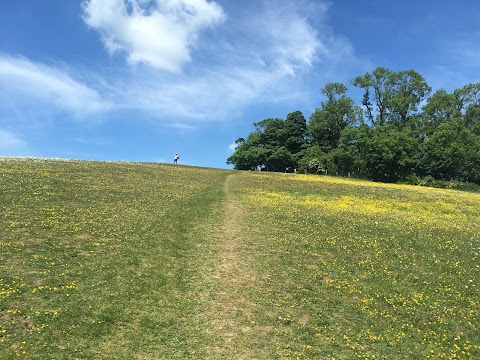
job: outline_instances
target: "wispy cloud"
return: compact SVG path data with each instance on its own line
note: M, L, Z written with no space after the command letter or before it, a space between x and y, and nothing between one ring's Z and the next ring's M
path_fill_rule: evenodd
M126 53L128 62L133 65L140 63L144 63L155 68L178 72L183 65L190 60L190 50L202 30L220 23L226 18L221 6L216 3L203 0L170 0L166 1L154 0L85 0L83 4L85 22L91 27L99 31L102 35L102 39L106 48L112 53L119 51Z
M230 144L229 147L228 147L231 152L235 152L235 151L238 146L238 144L234 142L235 143Z
M440 56L434 59L428 68L421 71L425 76L428 82L435 90L442 88L448 91L452 91L465 85L480 81L480 50L477 44L480 42L480 31L472 31L467 34L455 35L450 35L450 38L446 39L437 40Z
M0 155L10 155L8 156L17 155L25 155L28 151L28 143L15 134L9 131L0 129Z
M351 58L352 49L348 41L334 36L325 25L316 29L313 22L323 22L328 7L319 2L297 1L265 1L254 5L257 9L229 16L223 28L212 38L205 39L192 54L192 61L187 65L182 73L168 74L145 68L137 71L135 77L116 88L119 106L145 111L154 117L176 116L189 120L210 120L227 119L241 112L242 108L253 103L295 101L304 97L308 87L308 75L315 65L321 63L325 73L345 58Z
M107 72L92 68L88 74L81 68L67 70L61 66L45 65L25 58L0 55L0 86L20 109L24 103L27 108L38 107L67 112L78 117L115 111L115 115L122 116L122 111L139 113L139 118L155 119L178 128L192 129L195 121L216 121L238 117L246 107L266 103L303 102L308 95L313 70L320 65L321 71L314 74L316 78L328 73L346 58L352 58L352 48L348 41L336 36L324 22L329 7L320 1L294 0L248 2L244 5L252 7L230 15L216 2L203 0L84 0L82 14L85 22L99 33L106 47L112 52L120 51L125 53L130 64L146 64L126 71L123 59L119 65L118 58L111 58L111 69Z
M0 54L0 86L4 94L15 100L16 105L26 105L30 107L38 105L69 112L78 117L106 110L111 106L104 101L98 91L81 82L76 80L66 72L58 68L32 62L22 57L13 57Z
M307 2L273 1L268 2L264 2L264 7L259 14L251 19L247 41L252 42L248 39L254 39L253 44L260 52L262 65L268 68L290 75L294 75L296 70L306 67L310 67L317 57L322 46L322 42L318 33L309 22L307 12L313 8L305 9ZM322 16L327 8L323 6L316 6L316 16Z
M195 129L195 127L188 124L181 123L177 122L173 123L170 123L166 125L167 127L176 129L189 131Z
M478 46L480 39L480 31L473 31L460 38L452 39L445 44L444 47L445 52L449 55L451 59L457 63L462 65L461 67L473 70L477 75L480 68L480 50Z

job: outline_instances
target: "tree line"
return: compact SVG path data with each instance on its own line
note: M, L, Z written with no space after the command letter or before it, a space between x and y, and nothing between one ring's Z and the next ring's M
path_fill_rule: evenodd
M395 71L380 66L370 73L355 78L350 84L364 92L360 105L347 95L348 87L342 83L328 83L320 90L325 99L307 121L300 111L289 113L285 120L277 118L268 118L253 124L256 129L247 136L237 140L235 153L227 159L227 164L233 164L235 169L319 173L370 179L385 182L407 182L452 181L480 184L480 83L468 84L450 93L442 89L434 93L421 74L413 70Z

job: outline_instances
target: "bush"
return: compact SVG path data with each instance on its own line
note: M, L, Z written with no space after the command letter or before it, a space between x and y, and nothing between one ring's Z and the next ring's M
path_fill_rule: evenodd
M406 178L406 182L409 184L438 188L460 190L467 191L480 192L480 185L473 183L465 182L457 180L438 180L433 177L429 175L425 177L420 177L415 174L411 174Z

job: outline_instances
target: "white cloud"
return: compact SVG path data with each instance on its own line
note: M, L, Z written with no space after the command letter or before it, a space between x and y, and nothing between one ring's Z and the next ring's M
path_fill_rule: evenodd
M166 125L167 127L182 130L191 130L196 129L192 126L184 123L174 122L176 123L171 123Z
M238 146L238 144L234 142L235 143L233 143L229 145L229 149L231 152L235 152L235 151Z
M23 155L26 153L28 146L27 142L22 139L15 134L9 131L0 129L0 155Z
M192 121L213 121L238 117L247 106L268 103L291 104L295 106L313 96L309 88L312 78L319 81L345 58L351 59L352 48L348 42L333 35L325 24L324 18L328 8L321 2L302 0L273 0L241 4L242 11L227 17L223 9L213 1L196 0L87 0L82 3L85 23L100 32L105 45L113 52L121 51L126 53L131 64L143 63L150 64L125 72L124 68L116 68L113 59L109 72L92 69L88 74L80 68L74 72L32 62L24 58L0 56L0 84L10 95L17 108L23 110L22 101L30 108L35 103L70 112L78 116L100 113L112 109L121 117L123 111L140 112L143 118L154 118L168 126L190 130ZM200 31L226 20L225 25L210 32L208 36L199 37ZM314 71L318 65L321 72Z
M302 7L308 3L302 2L273 1L265 3L267 7L252 21L251 28L256 34L257 41L263 45L262 57L262 62L266 65L272 63L276 66L277 70L289 75L294 75L296 69L304 67L310 67L317 57L318 50L321 50L322 43L318 36L319 35L309 22L307 16L304 12L312 9L306 9ZM322 16L327 9L324 5L315 7L316 16ZM254 39L254 34L249 35Z
M425 69L420 69L420 71L425 77L430 86L432 86L434 92L439 89L444 89L449 92L462 87L468 84L480 81L480 51L477 44L480 42L480 32L471 31L468 35L462 36L456 38L444 39L440 42L440 51L442 55L437 57Z
M224 28L225 32L216 34L215 41L203 44L201 53L196 54L208 62L193 61L183 73L171 74L145 69L138 69L135 74L135 78L125 84L116 87L116 96L121 107L145 111L157 118L173 116L179 118L210 120L227 119L239 114L244 106L268 102L293 102L304 101L309 95L308 80L315 65L321 64L322 72L320 76L329 72L340 62L352 58L352 49L348 41L334 36L325 25L316 28L312 22L322 22L328 7L315 3L303 1L265 1L263 5L253 4L259 8L230 16ZM308 17L310 13L314 14L315 20Z
M480 39L480 31L468 33L468 37L464 37L459 39L455 39L448 42L444 45L444 51L454 66L449 66L455 71L462 74L470 80L464 84L478 81L480 80L479 76L480 64L480 50L478 46Z
M98 92L85 84L74 79L68 74L60 69L40 64L34 63L24 58L4 56L0 55L0 86L5 96L6 95L18 105L25 105L31 108L36 103L38 107L47 105L50 108L71 112L76 116L83 116L109 109L109 104L103 101Z
M88 25L101 33L105 47L112 53L123 51L127 53L128 63L134 65L140 63L144 63L154 68L176 72L180 70L182 65L190 61L190 50L202 30L220 23L226 18L221 6L216 3L204 0L87 0L83 2L84 14L84 20Z

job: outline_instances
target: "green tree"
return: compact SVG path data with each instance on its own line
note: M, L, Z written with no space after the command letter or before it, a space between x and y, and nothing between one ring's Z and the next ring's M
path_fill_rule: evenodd
M341 175L348 175L359 178L373 178L367 166L367 162L372 136L373 138L374 131L371 127L365 124L362 124L357 127L350 126L344 129L342 132L338 149L339 153L341 166Z
M413 173L417 165L417 156L420 143L419 139L413 136L411 130L407 128L400 129L392 124L385 124L376 128L368 144L368 152L366 155L366 167L373 180L387 182L396 182L405 178L409 175Z
M420 170L422 175L430 175L436 179L447 180L456 180L480 183L480 137L465 127L463 119L457 119L441 124L438 128L432 135L426 138L421 148Z
M276 148L270 155L267 160L265 165L267 170L271 171L280 172L284 172L293 169L295 166L294 158L292 154L286 149L283 145L282 147Z
M413 70L405 70L407 71L394 72L390 72L388 85L391 89L391 92L387 106L389 110L389 119L390 121L402 124L408 124L411 119L415 118L420 103L429 95L431 88L426 82L424 78L418 73Z
M367 117L373 126L380 126L389 121L402 125L408 124L412 117L417 112L419 104L427 97L431 89L421 75L413 70L408 70L396 72L383 67L378 67L371 73L356 77L353 82L354 86L364 89L364 95L362 103L366 110Z
M367 117L370 122L373 126L381 125L386 121L389 98L391 96L388 87L388 79L392 70L382 67L378 67L371 73L366 73L365 75L356 77L353 81L354 86L364 89L364 94L362 104L365 108ZM376 103L372 103L373 100Z
M463 116L465 127L473 131L478 135L480 135L480 82L472 84L469 84L459 89L456 89L453 93L456 100L457 109L460 111Z
M423 112L422 116L423 120L423 130L422 132L424 136L428 136L434 133L439 126L455 118L460 117L460 111L456 105L455 96L446 92L445 90L441 89L437 91L427 100L427 104L423 108Z
M316 110L310 117L308 128L308 132L311 137L312 143L319 146L323 152L327 152L338 147L342 130L348 125L353 125L361 121L362 116L361 109L355 106L353 100L346 96L347 88L344 84L338 83L328 83L320 92L328 99L321 103L321 108Z
M306 121L300 111L296 111L288 114L286 121L276 118L268 118L258 122L254 123L255 129L246 139L241 138L236 141L237 146L234 154L227 159L227 164L233 164L235 169L246 170L264 169L270 171L293 171L298 165L298 161L306 146Z
M294 156L301 152L306 142L307 122L301 111L296 111L288 114L284 124L285 128L286 137L286 141L285 145L288 151Z
M256 132L252 132L248 137L247 140L240 138L235 142L237 146L234 154L227 159L227 164L231 164L235 166L233 167L238 170L254 170L263 165L266 161L268 155L266 149L261 145L260 138L260 133Z
M261 121L254 123L255 131L259 133L260 137L259 144L264 147L272 151L277 148L284 146L287 139L287 135L284 120L277 118L268 118Z
M323 163L323 152L319 145L313 144L306 148L301 159L299 161L299 167L300 171L304 171L310 173L317 173L317 174L325 172L325 167Z
M421 75L413 70L396 72L379 66L370 73L354 78L353 85L364 90L362 103L364 110L347 95L347 87L340 83L328 83L320 90L325 99L309 118L308 124L300 111L289 113L286 120L270 118L254 123L255 129L246 139L238 138L236 152L226 160L237 169L262 169L272 171L287 171L295 168L314 173L324 173L373 179L379 181L395 182L406 179L411 175L432 176L437 179L480 182L480 92L480 83L469 84L450 93L442 89L429 96L431 89ZM426 100L426 104L420 111L418 106ZM364 115L371 125L363 123Z

